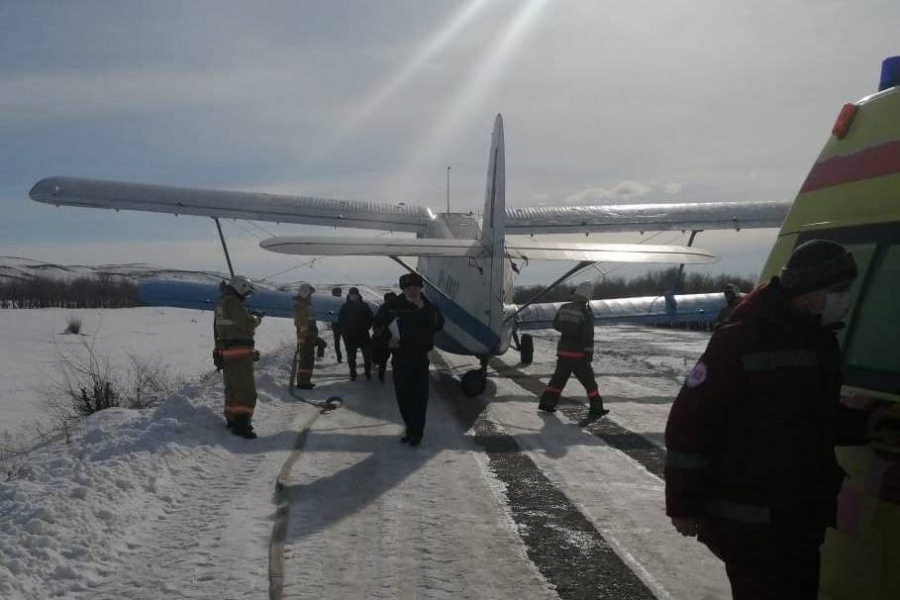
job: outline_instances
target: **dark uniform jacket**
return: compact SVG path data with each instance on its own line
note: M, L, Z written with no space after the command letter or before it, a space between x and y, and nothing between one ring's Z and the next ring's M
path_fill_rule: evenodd
M372 325L373 315L370 307L363 301L359 301L347 300L341 307L338 314L338 322L340 330L345 340L352 345L358 345L369 341L369 329Z
M594 340L594 321L592 312L587 302L581 301L574 301L562 305L555 316L553 326L561 335L557 347L557 356L567 358L591 358L593 354Z
M295 299L293 309L293 317L298 341L305 341L312 337L314 342L317 335L317 329L314 310L311 305L311 301L305 300Z
M844 477L833 452L836 445L864 443L864 413L844 408L839 401L841 384L841 356L834 329L822 327L818 316L803 316L792 312L777 277L748 294L723 326L714 332L706 350L687 379L671 409L665 434L667 461L665 470L667 515L674 517L693 517L705 519L700 539L712 539L727 529L720 539L733 541L739 549L744 533L758 540L760 530L803 531L812 536L824 535L825 527L835 521L836 495Z
M374 326L387 328L393 320L397 319L400 336L399 345L392 350L395 358L400 360L407 359L427 358L427 352L434 347L434 334L443 329L444 318L434 305L423 295L421 297L424 303L421 309L409 301L402 294L385 302L379 309L374 319Z

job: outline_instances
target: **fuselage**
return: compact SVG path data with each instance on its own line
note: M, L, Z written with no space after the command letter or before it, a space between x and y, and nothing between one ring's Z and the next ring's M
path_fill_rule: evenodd
M475 259L432 257L420 257L416 269L437 286L439 291L426 284L425 294L440 309L446 320L444 329L435 339L436 345L444 351L464 355L487 356L503 354L508 348L514 325L512 320L506 322L507 302L512 298L513 280L508 258L501 252L493 259L504 261L503 269L491 269L490 259ZM453 214L440 214L428 227L425 238L482 239L481 219L475 215Z

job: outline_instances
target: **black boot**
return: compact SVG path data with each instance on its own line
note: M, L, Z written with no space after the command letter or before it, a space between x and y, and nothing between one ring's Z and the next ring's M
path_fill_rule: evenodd
M233 425L231 429L231 432L236 435L248 439L256 439L257 435L254 431L251 422L251 418L247 415L238 415L233 420Z
M598 396L591 399L590 402L589 416L594 417L601 417L609 413L609 410L604 408L603 403L602 397Z
M311 382L301 382L303 383L298 383L296 387L299 389L310 390L312 390L315 386L315 384Z
M556 403L550 400L546 400L542 398L539 403L538 409L548 413L552 413L556 412Z
M350 373L350 380L352 381L356 381L357 377L357 373L355 370L351 370Z

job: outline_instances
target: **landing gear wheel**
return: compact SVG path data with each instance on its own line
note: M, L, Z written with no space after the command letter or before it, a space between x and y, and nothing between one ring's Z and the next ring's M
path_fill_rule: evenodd
M520 342L520 357L521 363L527 365L532 364L533 360L534 350L533 336L529 334L522 334Z
M486 370L476 369L465 372L461 379L461 386L465 395L469 397L474 397L484 392L486 388L487 378Z

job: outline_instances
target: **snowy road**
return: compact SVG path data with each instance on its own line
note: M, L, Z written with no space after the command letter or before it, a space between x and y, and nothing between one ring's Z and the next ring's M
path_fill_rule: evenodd
M273 337L258 368L259 406L254 421L261 438L251 443L231 436L221 424L222 380L211 373L187 386L157 410L142 411L111 409L93 416L72 432L71 444L49 443L31 454L27 472L0 487L0 597L13 599L216 598L463 598L718 599L730 596L722 567L696 543L676 535L663 513L660 441L669 404L683 375L706 343L704 334L620 327L599 329L596 367L611 415L587 428L576 425L585 413L581 387L573 380L556 415L537 413L535 396L553 369L552 334L538 334L535 363L523 368L514 352L493 361L487 399L465 399L450 376L473 366L471 360L442 354L435 360L424 444L414 449L397 442L401 432L391 382L346 381L346 366L335 364L331 354L318 366L315 398L342 395L345 406L327 415L290 397L284 385L291 351ZM270 577L270 544L277 530L276 481L283 467L290 477L283 498L290 501L285 511L283 579Z

